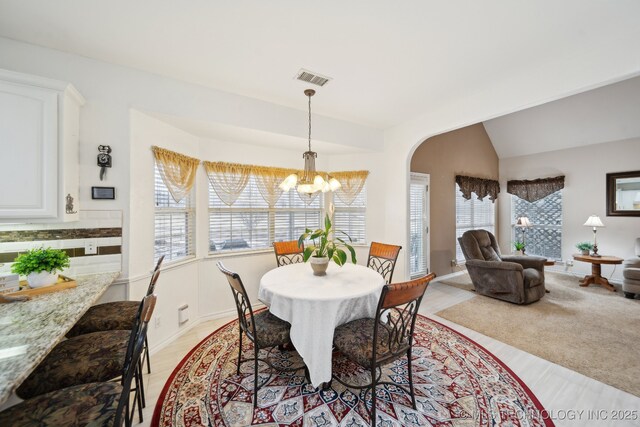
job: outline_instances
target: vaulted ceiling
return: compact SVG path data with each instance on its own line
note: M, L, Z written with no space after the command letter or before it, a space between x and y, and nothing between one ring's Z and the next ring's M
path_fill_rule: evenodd
M615 4L605 0L540 0L525 2L498 0L437 1L411 0L400 2L369 0L306 2L294 0L253 1L247 0L223 1L125 0L0 0L0 36L66 51L304 110L307 104L302 91L307 85L293 79L297 71L305 68L334 78L314 99L314 112L384 129L427 112L441 104L455 100L536 66L626 38L637 36L640 2L633 0L617 0Z

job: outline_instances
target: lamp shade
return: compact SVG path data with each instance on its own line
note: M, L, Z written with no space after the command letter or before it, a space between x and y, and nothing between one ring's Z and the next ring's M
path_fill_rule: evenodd
M599 217L595 215L591 215L584 224L584 226L597 227L604 227L604 225Z
M524 217L520 217L517 219L516 226L523 227L531 227L532 225L528 217L522 216Z

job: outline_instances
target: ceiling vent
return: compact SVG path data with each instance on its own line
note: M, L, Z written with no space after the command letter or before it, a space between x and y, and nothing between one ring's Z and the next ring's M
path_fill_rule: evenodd
M306 70L302 69L297 73L296 79L302 81L317 85L321 87L328 83L331 79L331 78L323 76L313 72Z

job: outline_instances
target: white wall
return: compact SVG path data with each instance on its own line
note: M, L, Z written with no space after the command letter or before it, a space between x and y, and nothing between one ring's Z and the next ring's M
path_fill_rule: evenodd
M589 216L593 214L598 215L606 226L598 230L598 253L626 258L634 256L635 237L640 237L640 217L606 217L606 173L637 170L640 158L640 139L632 139L524 156L514 157L500 160L500 180L501 188L506 189L506 181L513 179L531 179L561 175L565 175L565 187L562 191L563 198L562 259L571 259L571 255L577 252L575 244L582 241L592 241L593 237L592 228L583 225ZM510 195L503 191L499 195L499 243L502 248L511 247L511 231L510 226L511 210ZM584 275L590 273L591 264L576 261L572 270L577 274ZM620 282L622 278L622 268L618 265L611 279ZM605 277L609 277L613 273L614 267L605 265L601 268Z

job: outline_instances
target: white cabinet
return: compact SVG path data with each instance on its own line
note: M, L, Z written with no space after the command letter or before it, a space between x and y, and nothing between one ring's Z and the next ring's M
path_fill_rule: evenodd
M84 99L71 84L58 81L4 70L0 70L0 222L24 223L35 222L58 222L78 220L79 118L80 106L84 104Z

